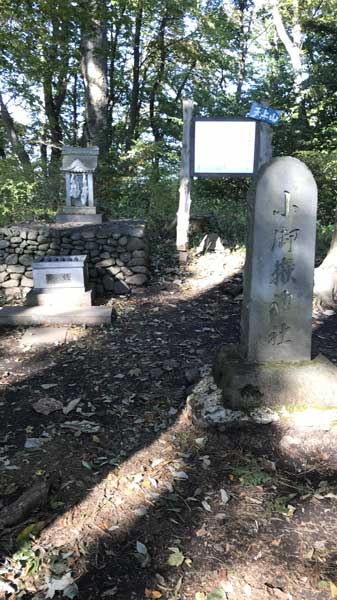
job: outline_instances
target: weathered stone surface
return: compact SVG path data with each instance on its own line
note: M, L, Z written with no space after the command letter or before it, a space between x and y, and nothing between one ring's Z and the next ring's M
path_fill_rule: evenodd
M122 236L121 238L120 236L119 242L118 242L120 246L126 246L128 243L128 237L124 236Z
M148 274L148 270L147 267L143 266L132 266L132 271L135 273Z
M131 238L128 243L127 246L127 250L130 252L132 252L136 250L144 250L144 249L146 246L145 241L141 239L137 238Z
M112 267L108 267L106 270L114 276L118 274L121 270L121 267L117 266L110 266Z
M134 275L126 278L127 285L128 284L132 286L134 285L136 286L140 286L144 285L147 281L147 276L143 274L136 274Z
M130 291L130 289L128 285L123 281L117 279L115 282L113 290L115 294L121 295L128 294Z
M0 284L6 280L9 279L9 274L7 272L3 271L1 272L0 273Z
M115 282L114 278L108 275L105 275L103 278L103 285L105 290L108 291L113 291L114 289Z
M34 259L32 255L27 254L23 254L25 255L20 256L18 262L22 265L26 266L27 267L31 266L32 263Z
M11 244L20 244L22 240L21 241L21 237L17 236L14 236L13 238L12 236L10 240Z
M145 258L146 256L146 252L143 250L134 250L132 253L133 258L137 259L138 258Z
M278 422L279 416L277 412L272 410L267 407L254 409L245 412L240 410L234 410L223 406L221 392L215 383L211 373L203 369L203 376L200 382L194 388L192 393L187 399L187 406L186 411L188 415L195 424L202 427L215 426L223 429L246 425L253 423L263 425Z
M38 232L33 230L32 230L28 232L27 239L30 240L36 240L38 236Z
M0 249L8 248L10 246L10 242L7 240L0 240Z
M144 258L132 258L127 264L128 267L139 266L145 266L145 262Z
M8 273L21 273L21 274L25 272L25 267L22 265L8 265L6 270L7 270Z
M315 180L306 165L297 159L290 157L274 158L260 169L248 195L249 215L247 254L244 283L244 296L242 314L241 350L244 358L249 362L280 361L298 361L310 359L311 353L311 323L315 246L317 191Z
M6 257L5 262L8 265L14 265L18 263L18 256L15 254L11 254Z
M21 281L22 277L22 274L18 273L10 273L10 279L16 280L17 281Z
M337 406L337 368L323 356L319 356L312 361L296 361L292 363L281 363L269 362L258 364L244 362L236 346L229 346L222 349L217 358L214 369L214 379L221 389L225 408L249 410L266 406L279 409L285 408L290 409L297 406Z
M84 230L86 231L82 231L81 236L84 240L90 240L95 238L95 232L91 230Z
M4 293L7 298L11 298L20 297L21 293L21 287L15 286L17 287L4 287L3 286L2 293ZM14 284L16 283L14 282L13 282ZM17 281L16 284L18 283Z
M0 273L6 270L7 266L4 264L0 264Z
M33 286L33 281L32 279L25 276L23 276L21 280L21 286L26 287L32 288Z
M8 279L2 283L2 288L12 288L17 287L17 281L13 279Z
M113 266L115 263L115 259L111 258L106 258L106 259L98 261L95 266L103 268Z

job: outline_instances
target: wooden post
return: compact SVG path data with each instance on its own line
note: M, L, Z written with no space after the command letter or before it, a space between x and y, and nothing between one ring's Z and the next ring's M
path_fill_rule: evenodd
M256 164L256 173L262 165L272 159L272 144L273 130L271 126L267 123L261 121L257 123L257 135L259 136L258 151L258 158Z
M179 197L179 206L177 214L176 246L179 254L179 259L180 263L186 263L187 258L189 222L191 202L191 174L190 169L191 137L190 138L194 104L192 100L183 100L183 137L181 161Z

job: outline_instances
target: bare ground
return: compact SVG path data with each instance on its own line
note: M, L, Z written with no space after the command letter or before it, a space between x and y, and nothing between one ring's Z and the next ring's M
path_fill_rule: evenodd
M211 365L221 344L239 340L241 268L243 260L241 253L209 254L193 260L185 272L180 272L170 257L170 244L153 264L153 284L137 297L112 301L118 316L111 328L70 328L65 343L49 347L28 348L22 345L23 330L0 330L0 394L2 445L0 457L0 530L0 598L12 599L75 598L86 599L113 598L117 600L159 598L166 600L325 599L337 597L337 505L336 450L333 444L300 465L281 455L276 431L269 425L223 432L195 428L184 408L189 390L206 366ZM337 316L331 312L314 314L314 354L323 353L336 363ZM42 406L57 409L49 414L38 412Z

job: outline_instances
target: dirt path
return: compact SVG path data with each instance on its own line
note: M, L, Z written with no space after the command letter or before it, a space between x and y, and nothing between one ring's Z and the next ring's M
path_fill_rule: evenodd
M0 568L0 598L35 598L62 597L86 599L113 598L122 600L152 598L197 600L292 599L324 599L336 597L336 518L337 485L333 469L321 465L295 473L278 459L272 430L262 426L252 431L225 433L195 429L184 410L189 388L200 376L204 367L211 365L221 344L239 340L240 278L234 275L244 259L240 255L210 255L199 258L184 275L165 259L157 259L153 283L143 296L114 302L118 317L110 329L70 329L66 343L47 349L21 347L23 331L0 331L0 382L3 440L0 477L2 506L11 506L20 495L52 479L49 501L31 508L15 522L2 528L0 543L3 558ZM336 361L337 317L331 313L315 317L314 350Z

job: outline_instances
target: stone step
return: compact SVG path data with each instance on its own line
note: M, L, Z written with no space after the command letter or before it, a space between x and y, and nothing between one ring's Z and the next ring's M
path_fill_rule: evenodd
M26 306L7 306L0 309L0 326L14 326L51 325L71 325L69 324L79 325L98 326L103 324L110 325L112 320L112 309L107 307L98 306L94 306L82 308L68 309L60 307L42 306L36 306L32 307Z

